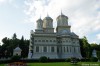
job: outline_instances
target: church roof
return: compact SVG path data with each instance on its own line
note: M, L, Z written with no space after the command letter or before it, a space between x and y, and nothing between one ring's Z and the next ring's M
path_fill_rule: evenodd
M68 19L68 17L61 13L62 14L58 16L57 19L62 18L64 17Z
M64 31L61 31L61 35L69 35L70 33L70 32L66 30L62 30Z
M16 51L20 51L22 50L18 47L17 47L13 50Z
M42 19L40 18L36 21L38 22L42 22Z
M71 35L76 36L78 36L73 32L72 31Z
M48 15L42 20L52 20L53 22L53 19Z

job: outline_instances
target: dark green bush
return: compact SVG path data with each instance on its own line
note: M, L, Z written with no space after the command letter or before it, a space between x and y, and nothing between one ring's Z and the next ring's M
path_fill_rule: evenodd
M48 61L48 58L45 56L41 56L39 60L39 61L44 63Z
M68 58L64 61L69 62L71 61L71 58Z
M15 61L19 61L21 58L21 56L15 55L16 56L12 56L11 59L11 60L15 62Z
M91 60L93 62L97 62L98 60L99 59L95 57L91 57L90 61Z

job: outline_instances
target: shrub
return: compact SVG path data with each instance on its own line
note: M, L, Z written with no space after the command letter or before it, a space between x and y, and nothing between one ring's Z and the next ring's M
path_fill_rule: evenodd
M19 61L21 58L21 56L15 55L16 56L12 56L11 59L11 60L15 62L15 61Z
M99 59L95 57L91 57L90 61L91 60L93 62L97 62L98 60Z
M68 58L64 61L69 62L71 61L71 58Z
M48 58L45 56L41 56L39 60L39 61L44 63L48 61Z

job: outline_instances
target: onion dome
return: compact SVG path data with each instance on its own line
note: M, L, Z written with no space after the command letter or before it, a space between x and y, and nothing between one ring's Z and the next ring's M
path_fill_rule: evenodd
M43 20L44 21L45 20L49 20L53 21L53 19L47 15Z
M57 19L62 18L67 18L68 20L68 17L63 14L62 13L61 11L61 15L58 16Z
M40 18L36 21L38 22L42 22L42 19Z

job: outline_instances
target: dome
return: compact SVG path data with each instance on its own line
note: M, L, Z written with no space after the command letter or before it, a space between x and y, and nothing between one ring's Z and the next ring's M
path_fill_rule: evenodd
M13 50L16 51L20 51L22 50L18 47L17 47Z
M47 15L48 16L43 19L44 20L52 20L53 22L53 19Z
M42 22L42 19L40 18L36 21L38 22Z
M62 14L58 16L57 19L62 18L64 17L68 19L68 17L61 13Z

